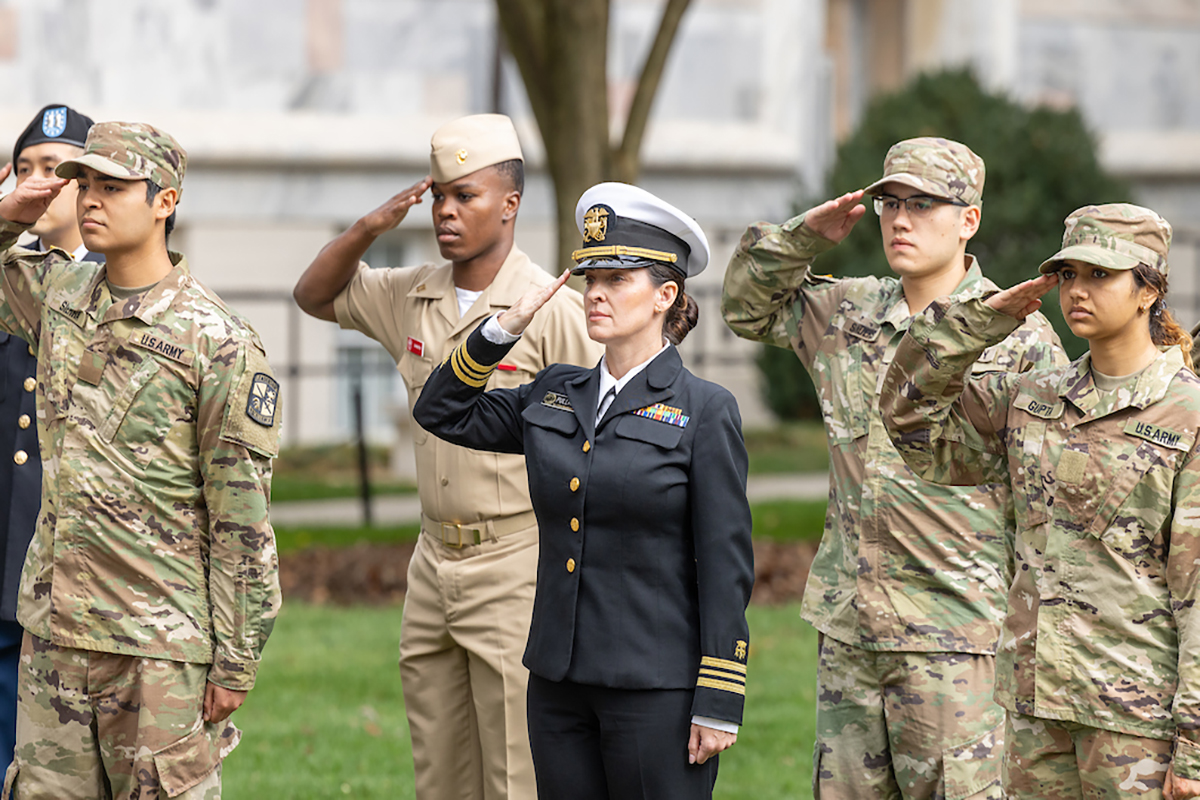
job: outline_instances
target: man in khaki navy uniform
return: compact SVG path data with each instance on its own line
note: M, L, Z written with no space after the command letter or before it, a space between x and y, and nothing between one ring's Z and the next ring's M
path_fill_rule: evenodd
M537 532L523 459L516 455L479 452L445 443L417 427L415 441L423 529L408 572L408 589L401 628L400 667L412 742L418 800L474 798L523 800L536 795L526 724L525 698L528 674L521 662L531 619L537 562ZM430 175L365 216L324 248L297 283L294 297L307 313L365 333L383 344L396 360L412 406L433 369L484 319L510 306L532 286L549 284L551 277L514 246L514 229L524 184L523 156L511 120L503 115L475 115L448 123L433 134ZM554 362L590 366L598 362L602 349L587 337L581 298L576 291L560 291L488 381L488 387L517 387ZM360 260L376 237L398 225L428 189L440 254L450 263L397 269L368 269Z

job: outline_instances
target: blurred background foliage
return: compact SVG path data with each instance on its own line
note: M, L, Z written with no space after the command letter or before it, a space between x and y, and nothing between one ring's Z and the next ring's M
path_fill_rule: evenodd
M1076 208L1091 203L1130 201L1130 186L1106 172L1097 159L1097 142L1076 109L1028 108L1002 94L988 93L969 70L954 70L922 75L894 94L879 95L867 106L858 129L840 145L826 184L828 197L869 185L881 175L883 158L889 147L900 140L922 136L940 136L968 144L986 163L982 224L966 250L977 257L985 275L1002 288L1036 276L1037 266L1060 247L1064 218ZM765 346L758 357L765 402L782 420L819 417L819 407L812 383L792 351ZM891 275L883 250L877 217L870 211L840 245L816 260L814 271L839 276ZM1072 359L1084 353L1086 343L1072 335L1062 318L1054 292L1043 307ZM827 199L805 197L798 200L797 213Z

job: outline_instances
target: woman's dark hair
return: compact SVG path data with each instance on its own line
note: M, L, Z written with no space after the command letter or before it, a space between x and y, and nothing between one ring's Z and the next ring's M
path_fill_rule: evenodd
M145 182L147 186L147 194L146 201L148 205L152 204L154 199L163 188L146 178ZM169 237L173 231L175 225L176 211L173 211L166 221L164 231L165 235L165 239L169 244Z
M664 320L663 333L671 344L679 345L689 332L698 322L699 310L696 301L685 293L685 281L676 270L661 264L655 263L647 268L653 285L658 288L668 282L675 282L679 288L674 304L668 309Z
M1144 264L1139 264L1132 270L1135 283L1138 288L1148 287L1154 290L1158 296L1148 311L1149 315L1149 328L1153 343L1161 347L1179 344L1186 365L1194 370L1191 354L1193 344L1191 336L1178 324L1165 302L1168 290L1168 283L1166 275L1154 268Z

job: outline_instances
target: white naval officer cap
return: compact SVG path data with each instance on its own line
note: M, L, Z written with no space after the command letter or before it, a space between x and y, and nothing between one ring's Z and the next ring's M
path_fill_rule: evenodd
M576 209L576 223L582 238L582 247L571 254L577 265L573 270L577 275L590 268L641 268L657 263L667 266L686 278L695 276L704 270L710 258L710 248L705 234L693 218L650 193L636 186L617 182L604 182L589 188L579 199Z

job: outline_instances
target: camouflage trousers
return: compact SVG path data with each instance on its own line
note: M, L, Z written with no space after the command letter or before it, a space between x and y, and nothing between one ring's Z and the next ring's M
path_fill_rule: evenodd
M867 651L821 635L818 675L817 728L812 792L817 800L849 800L935 798L964 798L996 800L1003 796L1000 785L1004 710L993 701L994 656L970 654Z
M1166 774L1172 758L1172 741L1153 739L1086 726L1075 722L1050 720L1009 712L1003 768L1007 796L1013 798L1044 798L1048 800L1094 800L1129 797L1162 798Z
M240 740L240 731L229 721L208 725L201 718L209 665L181 663L60 647L26 633L23 640L18 681L17 737L15 758L6 775L1 800L43 800L157 800L168 797L189 800L218 800L220 796L220 762Z

